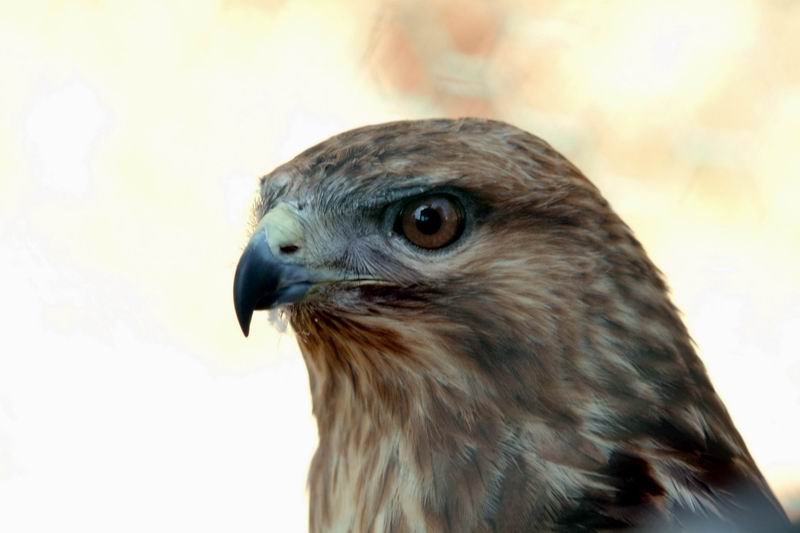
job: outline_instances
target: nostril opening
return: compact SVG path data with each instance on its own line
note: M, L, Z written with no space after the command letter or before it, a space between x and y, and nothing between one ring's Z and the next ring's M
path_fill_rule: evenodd
M298 251L299 249L300 248L296 245L290 244L286 245L281 245L279 248L281 253L286 254L292 254Z

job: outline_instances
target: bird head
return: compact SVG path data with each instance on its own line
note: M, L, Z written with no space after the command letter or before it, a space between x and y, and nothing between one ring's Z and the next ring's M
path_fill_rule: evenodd
M520 473L518 494L539 487L530 501L547 501L556 509L572 493L576 513L558 519L581 521L595 515L610 524L635 523L629 502L641 502L636 509L657 512L667 490L675 507L729 505L701 500L711 484L728 491L751 486L766 510L778 508L709 381L659 273L629 229L581 172L540 138L503 123L478 118L390 123L348 131L312 147L262 179L253 233L236 270L234 288L235 311L246 336L255 310L281 308L289 317L308 367L312 396L320 434L320 449L311 472L319 502L325 502L341 451L362 448L369 439L408 439L409 448L388 445L395 457L407 450L422 479L453 491L477 474L473 487L486 485L509 454ZM464 510L478 505L466 491ZM445 507L447 497L432 502Z
M337 364L347 372L368 376L360 381L375 382L377 377L408 383L412 376L466 387L465 382L491 374L496 387L530 400L558 405L565 397L557 389L569 388L570 395L589 381L619 388L623 373L638 373L644 367L684 364L676 352L675 339L688 345L690 341L666 294L665 285L634 237L594 186L573 165L541 139L505 123L478 119L397 122L362 128L340 134L309 149L263 178L255 212L256 227L237 268L234 286L236 313L246 336L254 310L280 307L287 313L311 369L332 371ZM655 357L632 363L630 343L645 344Z

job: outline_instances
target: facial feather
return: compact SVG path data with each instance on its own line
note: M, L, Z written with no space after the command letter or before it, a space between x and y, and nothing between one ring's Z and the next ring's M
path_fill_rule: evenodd
M306 267L340 271L344 281L314 287L306 299L286 308L307 365L320 442L310 473L311 525L314 531L491 531L603 529L670 523L683 513L720 516L725 520L744 520L748 510L736 495L743 491L778 523L786 520L710 383L660 274L630 230L582 173L541 139L506 124L487 120L465 119L391 123L348 131L307 150L262 179L256 220L286 201L304 214ZM402 199L438 191L451 195L463 204L467 219L459 241L431 253L409 246L387 221Z

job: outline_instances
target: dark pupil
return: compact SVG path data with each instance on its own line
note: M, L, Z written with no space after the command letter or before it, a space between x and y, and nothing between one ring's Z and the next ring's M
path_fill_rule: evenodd
M415 212L415 224L417 229L423 234L428 235L432 235L436 233L440 230L442 223L441 215L437 210L429 206L425 206L417 209Z

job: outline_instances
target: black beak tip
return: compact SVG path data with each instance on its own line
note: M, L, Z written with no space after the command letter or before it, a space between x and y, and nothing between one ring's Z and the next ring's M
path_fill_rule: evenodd
M249 333L250 325L252 319L254 308L251 306L243 304L243 299L234 292L234 303L237 319L241 329L245 337L248 337Z
M245 337L249 337L249 330L253 312L251 309L249 312L244 310L237 307L236 311L239 324L242 331Z
M234 279L233 296L235 310L238 322L245 337L249 337L249 331L252 318L256 306L253 301L253 289L250 278L252 275L248 276L249 264L248 257L244 257L237 267Z

